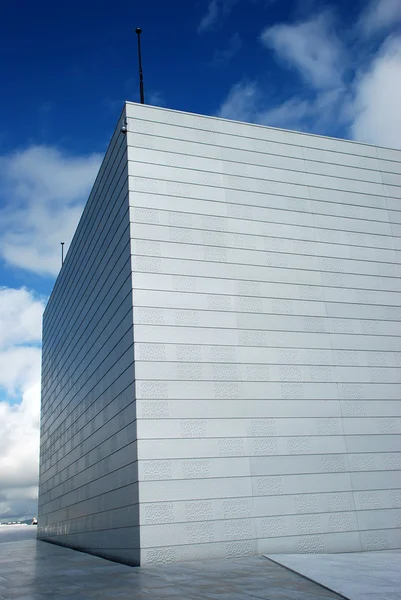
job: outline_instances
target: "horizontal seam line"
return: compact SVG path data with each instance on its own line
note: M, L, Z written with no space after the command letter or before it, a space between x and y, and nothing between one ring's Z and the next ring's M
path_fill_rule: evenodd
M270 250L266 248L246 248L238 246L223 246L216 244L208 244L204 243L200 244L195 242L186 242L171 240L139 237L131 233L130 237L131 241L189 246L196 246L203 250L206 248L213 248L246 252L259 252L265 254L299 256L304 256L309 258L322 259L327 259L335 261L340 261L345 260L366 263L388 264L396 266L400 266L401 262L391 261L385 261L373 260L349 257L334 256L318 254L309 254L301 252L285 252L278 250ZM336 246L344 246L348 248L351 247L346 244L337 244L329 242L321 242L314 240L310 240L305 243L330 244ZM377 249L395 253L398 250L371 247L367 246L352 246L373 250ZM146 256L161 257L161 255L141 254L137 256ZM179 227L179 229L185 229L192 232L193 228L187 228ZM290 238L279 237L274 239L285 240ZM200 259L210 262L222 262L220 261L210 261L210 259ZM159 225L157 226L170 227L165 225ZM271 265L259 265L262 266L273 266ZM164 255L163 258L170 258ZM240 264L249 264L247 263L237 263ZM202 232L207 230L198 230ZM134 226L136 223L131 222ZM238 235L234 233L231 235ZM262 236L267 238L268 236Z
M252 176L197 169L194 167L189 167L173 165L167 165L136 160L128 160L128 164L146 165L156 167L168 169L176 169L184 171L191 171L197 173L203 173L207 175L215 175L224 178L228 178L232 177L242 179L261 182L268 184L276 184L311 189L309 188L325 190L329 189L336 192L359 194L367 195L367 193L354 190L335 188L332 187L328 188L321 185L312 185L308 183L298 183ZM381 183L365 182L358 180L351 180L356 182L365 183L378 186L390 186L398 189L401 186ZM379 198L391 198L397 200L398 197L388 196L383 188L383 194L375 193L368 193L368 195L375 196ZM215 187L221 189L238 189L227 185L215 185L207 182L207 187ZM329 175L317 175L310 173L312 175L334 179L340 179ZM180 183L186 183L198 185L205 185L205 184L193 182L185 182L181 181ZM149 180L158 179L156 178L147 176ZM271 193L268 189L264 193ZM241 190L246 191L254 192L252 190ZM133 176L129 172L129 177ZM169 179L166 181L174 181ZM350 181L348 178L346 181Z
M295 227L315 229L327 231L340 231L339 227L327 227L294 223L289 223L278 221L263 221L250 219L225 216L226 217L211 215L207 215L200 213L177 211L171 211L166 208L160 208L155 209L147 208L150 210L169 213L174 212L179 212L180 214L197 215L197 216L218 218L226 221L229 219L244 221L248 221L252 223L266 223L270 225L282 225ZM367 235L384 237L393 239L394 238L401 238L393 233L382 233L372 232L364 230L360 231L355 230L341 229L342 232L355 233L361 235ZM203 231L215 231L221 233L234 233L239 235L241 232L231 232L223 230L214 230L206 229ZM328 215L323 215L321 216L339 219L344 219L348 220L352 218ZM394 226L401 226L401 224L388 222L384 222L390 229ZM137 207L130 204L129 205L131 209L143 209L146 207ZM368 223L373 221L353 218L354 220L366 221ZM301 213L304 214L308 214L312 217L318 213ZM136 190L129 189L129 193L135 193L138 191ZM251 234L261 237L266 237L261 234ZM132 221L133 224L142 223L139 221ZM148 223L146 224L161 225L158 223ZM208 185L211 187L215 187L222 190L220 187ZM173 225L167 225L170 227L178 227ZM235 190L237 191L244 192L244 190ZM287 212L297 212L295 211L284 211ZM156 178L152 178L152 180L156 180ZM188 228L191 229L198 229L196 228ZM229 188L233 190L236 188ZM266 195L266 192L262 194Z
M306 147L313 150L330 152L355 156L359 156L351 152L340 152L335 150L305 145L266 139L219 131L174 123L153 120L142 118L138 119L127 115L127 121L131 120L134 124L137 120L146 123L156 123L160 125L166 125L179 128L215 134L260 141L267 144L274 143L285 145L291 145L301 149ZM377 150L378 149L398 153L399 151L390 148L348 140L340 138L310 134L303 132L297 132L280 128L267 127L267 129L277 132L311 139L314 137L336 143L344 143L351 146L366 147ZM232 121L236 125L246 126L255 130L266 129L266 126L258 125L254 123L246 123L238 121ZM212 121L218 121L219 117L213 117L209 115L204 115L184 112L185 116L200 117ZM379 159L378 156L358 155L373 160L390 160L388 159ZM223 124L229 124L226 119ZM140 133L133 131L129 131L129 133ZM394 161L390 159L392 163L399 161Z
M153 306L137 304L133 304L133 309L143 309L156 311L160 310L185 312L186 311L198 313L206 312L211 313L223 313L229 315L234 315L239 318L242 315L254 315L260 317L268 316L281 317L299 317L311 319L340 319L350 321L371 321L385 323L400 323L401 317L400 315L400 319L384 319L364 317L354 317L331 315L326 314L322 315L302 314L297 313L271 312L264 312L240 310L230 310L211 308L198 308L163 306ZM159 323L146 323L134 322L134 324L147 325L168 325L168 323L161 322ZM181 325L173 323L170 325L179 326Z
M158 271L142 271L137 269L132 272L134 276L139 274L146 275L157 275L158 277L163 276L183 278L208 279L227 281L251 283L257 283L269 285L296 285L317 288L321 289L323 287L331 289L331 288L343 290L345 289L384 293L388 292L393 293L401 293L401 291L393 290L370 288L364 288L328 285L324 285L317 283L302 283L291 281L285 281L259 280L217 276L188 274L170 273L162 273ZM175 292L187 291L197 293L196 290L184 290L174 289ZM399 277L389 277L389 279L399 280ZM366 276L364 277L375 277L377 276ZM279 270L279 267L274 267ZM354 276L356 274L349 274Z
M272 156L297 161L305 162L305 170L267 165L229 159L222 157L213 157L195 154L174 151L173 153L180 156L190 156L194 158L203 158L207 160L222 161L237 164L243 164L265 168L277 169L322 176L335 177L342 179L348 179L352 181L361 181L365 183L375 183L385 185L398 185L396 184L388 184L381 181L376 181L346 177L340 177L330 174L325 175L314 171L310 171L306 169L307 163L317 163L321 165L325 165L339 167L347 169L358 169L362 171L373 171L379 174L399 175L401 179L401 173L382 169L375 169L353 165L352 166L344 164L303 157L288 156L288 154L274 154L271 152L263 152L251 149L246 149L233 146L226 146L219 144L213 144L197 140L188 140L184 138L176 138L148 133L133 131L128 131L133 136L140 135L155 139L169 140L190 144L249 153L265 156ZM158 152L167 152L165 150L154 147L144 146L128 143L126 147L142 150L146 150ZM365 158L369 158L374 161L385 161L398 163L399 161L388 159L383 159L361 156ZM331 150L322 150L338 154L349 156L349 154ZM272 142L268 143L291 145L286 143L276 141ZM227 134L236 137L245 137L234 134ZM251 140L261 138L246 138ZM359 156L354 154L350 154L350 156ZM174 126L170 124L164 123L165 125ZM308 149L316 149L309 146Z
M182 346L182 345L195 347L200 346L227 348L253 348L259 350L262 348L279 350L283 349L287 349L303 351L314 350L336 352L374 352L378 353L387 352L401 354L401 351L366 349L338 349L330 347L326 348L316 347L283 346L277 347L276 345L270 346L252 346L236 344L234 345L223 345L215 343L212 344L204 343L195 344L190 342L181 343L173 342L155 342L151 341L147 342L141 342L135 341L134 344L147 345L155 345Z

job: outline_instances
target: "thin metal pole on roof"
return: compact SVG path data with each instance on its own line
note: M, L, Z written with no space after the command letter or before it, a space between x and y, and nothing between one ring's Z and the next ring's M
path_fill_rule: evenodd
M64 260L64 242L61 242L61 266L63 266Z
M142 68L141 49L141 45L140 36L142 32L142 28L136 28L135 31L137 33L138 39L138 51L139 69L140 91L140 101L143 105L145 103L144 96L143 72Z

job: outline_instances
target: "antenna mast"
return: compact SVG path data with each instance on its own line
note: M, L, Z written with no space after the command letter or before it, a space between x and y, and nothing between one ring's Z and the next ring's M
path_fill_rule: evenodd
M64 242L61 242L61 266L63 266L64 260Z
M143 74L142 66L141 51L141 47L140 36L142 32L142 28L136 28L135 31L137 33L138 39L138 51L139 69L140 91L140 100L141 104L145 104L144 95Z

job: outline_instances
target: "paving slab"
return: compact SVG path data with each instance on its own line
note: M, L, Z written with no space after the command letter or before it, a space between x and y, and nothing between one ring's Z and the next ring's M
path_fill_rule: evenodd
M205 560L182 563L139 567L130 567L66 548L35 540L36 529L31 525L26 528L16 529L14 538L10 527L4 534L0 528L0 600L91 600L95 599L120 600L278 600L341 600L338 595L263 557L249 557L227 560Z
M350 600L401 600L401 550L388 551L329 554L269 554L265 557L302 575L342 595Z

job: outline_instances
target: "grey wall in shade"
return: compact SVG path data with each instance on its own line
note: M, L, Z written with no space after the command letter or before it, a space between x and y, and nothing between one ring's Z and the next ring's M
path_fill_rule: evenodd
M139 530L138 481L134 376L133 320L130 254L127 151L126 138L119 132L124 119L123 114L114 134L44 315L43 330L42 391L39 516L38 538L133 564L139 564Z
M208 557L232 557L271 552L339 552L401 548L401 175L401 151L126 103L127 135L120 134L120 121L45 314L40 512L40 537L134 564L180 561ZM107 194L100 191L100 181L109 182ZM109 211L115 219L100 217L99 211ZM81 325L94 321L87 334ZM104 233L87 235L99 226Z

